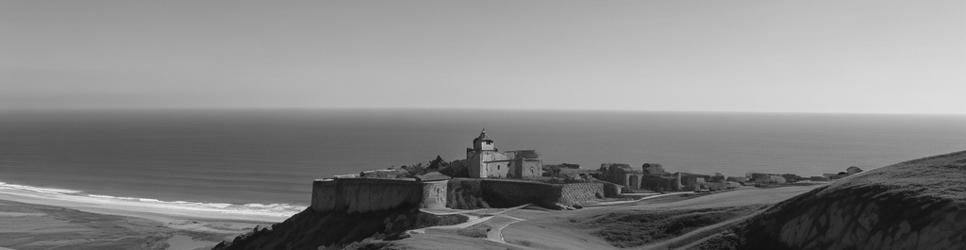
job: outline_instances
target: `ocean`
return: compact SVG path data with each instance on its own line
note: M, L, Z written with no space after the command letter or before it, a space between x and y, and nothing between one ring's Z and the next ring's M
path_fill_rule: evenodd
M924 156L966 150L966 116L942 115L866 115L830 114L619 112L452 110L193 110L102 111L0 111L0 189L52 193L86 199L112 199L175 206L244 209L265 212L294 213L309 204L311 180L328 176L426 162L439 155L447 160L462 159L468 146L484 127L500 150L537 149L545 163L576 163L587 169L596 169L604 162L620 162L638 166L646 162L663 164L668 171L741 175L750 172L792 173L807 176L843 171L849 165L869 169Z

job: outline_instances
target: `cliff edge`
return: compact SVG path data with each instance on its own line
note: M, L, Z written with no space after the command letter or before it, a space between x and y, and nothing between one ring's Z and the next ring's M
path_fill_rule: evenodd
M709 240L699 248L708 249L734 248L739 249L966 249L966 151L962 151L905 162L881 168L859 175L850 177L782 202L738 226L729 234Z

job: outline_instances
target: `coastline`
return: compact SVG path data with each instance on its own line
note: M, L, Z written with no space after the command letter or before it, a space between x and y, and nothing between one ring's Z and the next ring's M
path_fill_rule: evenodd
M207 249L222 241L250 231L257 227L262 228L288 218L287 214L252 213L251 211L221 210L213 208L185 206L165 206L163 202L146 202L135 200L112 199L91 195L80 195L72 190L48 189L14 189L5 184L4 188L0 188L0 246L16 249L49 249L67 245L72 249Z
M187 220L170 217L161 221L159 216L124 216L105 213L93 213L62 206L41 205L7 200L9 196L3 195L0 199L0 249L142 249L175 250L209 249L221 241L252 230L255 226L265 226L256 222L205 220Z
M163 201L147 198L117 197L104 195L90 194L75 190L27 186L0 182L0 200L6 200L32 204L69 208L87 212L144 218L159 221L194 219L236 221L271 223L279 222L304 209L304 207L285 204L247 204L241 205L218 203L208 203L177 201Z

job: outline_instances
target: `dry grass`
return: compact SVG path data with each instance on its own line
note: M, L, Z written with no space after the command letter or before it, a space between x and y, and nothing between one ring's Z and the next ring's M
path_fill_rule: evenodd
M682 210L630 211L626 211L604 214L591 217L582 221L575 219L570 222L580 223L589 228L594 228L594 234L606 240L614 246L623 248L636 247L674 237L687 233L699 228L741 216L749 214L762 208L760 204L751 206Z
M920 197L938 197L959 202L966 202L966 188L962 188L966 182L966 151L961 151L904 162L870 171L855 177L841 180L833 184L826 192L831 192L852 187L871 186L881 186L888 187L892 193L908 192L915 193Z

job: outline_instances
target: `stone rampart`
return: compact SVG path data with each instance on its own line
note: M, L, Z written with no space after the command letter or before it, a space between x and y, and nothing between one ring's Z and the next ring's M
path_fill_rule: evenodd
M475 179L457 178L449 181L447 193L447 202L446 207L460 209L472 209L493 207L486 202L487 201L483 198L482 183L482 179Z
M587 182L589 183L570 183L561 185L561 194L559 203L570 206L581 204L593 200L601 199L605 197L604 183Z
M335 208L337 197L337 182L333 179L324 179L322 180L315 180L313 183L311 206L312 209L318 211L330 211Z
M560 205L572 206L605 197L605 183L583 183L551 184L538 182L506 179L454 179L449 182L448 207L460 209L471 209L485 207L509 207L533 203L534 204L550 208L558 207Z
M608 182L602 184L604 184L604 191L605 197L617 197L621 195L622 194L621 189L621 185L616 184Z
M347 178L345 179L323 180L316 180L313 184L312 209L319 212L343 212L351 214L385 210L406 206L417 206L423 201L423 185L419 181L403 179L381 179Z
M462 209L470 209L488 207L511 207L530 203L550 208L555 208L561 205L572 206L605 197L605 183L582 183L552 184L530 181L503 179L459 179L422 182L408 179L382 179L346 178L340 179L316 180L313 184L312 209L318 212L342 212L350 214L378 211L402 207L416 206L424 208L441 208L446 207Z
M664 192L677 191L682 189L681 179L681 175L672 175L658 176L646 175L642 177L641 185L640 189L649 190L657 192Z
M550 184L527 181L503 180L492 179L494 180L483 180L481 184L484 199L491 205L498 207L509 207L532 203L546 207L553 207L561 197L561 188Z

